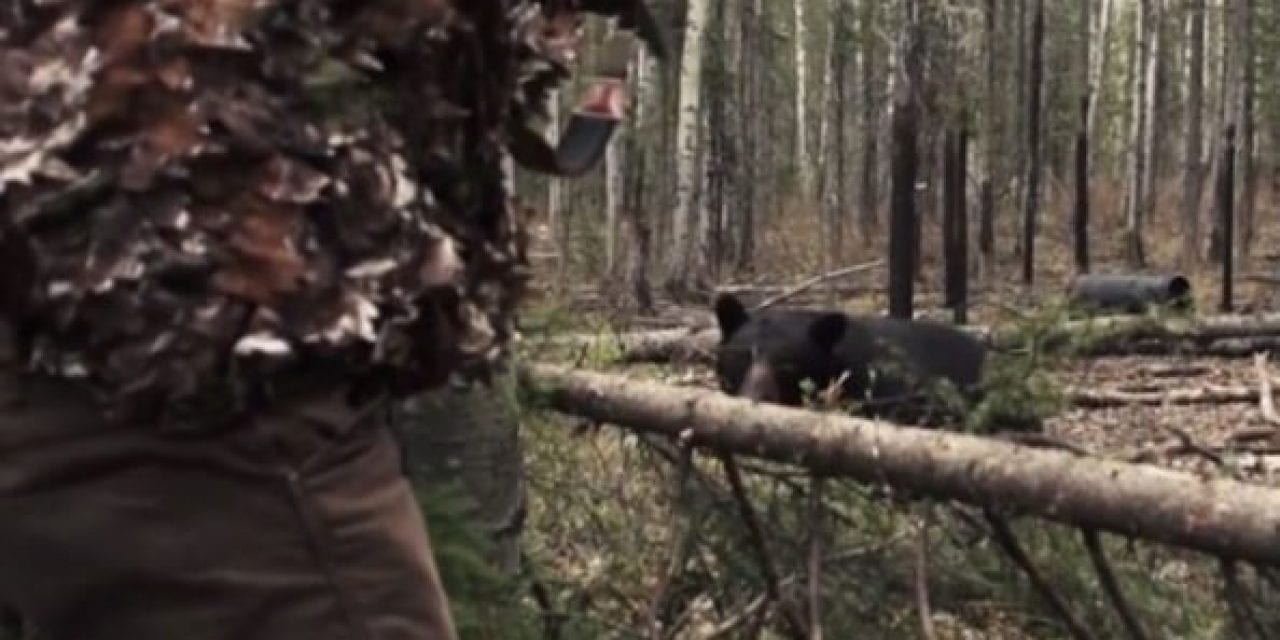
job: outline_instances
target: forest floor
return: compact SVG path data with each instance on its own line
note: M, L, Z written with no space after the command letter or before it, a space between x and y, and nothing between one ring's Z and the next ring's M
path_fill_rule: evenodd
M578 603L580 622L597 637L640 638L656 594L666 594L660 616L678 626L666 638L782 637L748 632L752 625L724 632L726 621L748 613L763 589L742 526L713 457L700 457L694 475L697 491L677 489L673 462L627 433L534 429L529 454L531 481L529 556L555 574L564 602ZM923 638L919 621L921 556L917 541L926 527L919 507L892 506L864 487L840 485L826 495L825 620L828 637ZM1093 453L1124 458L1154 452L1152 462L1209 476L1226 474L1270 485L1280 484L1280 458L1263 446L1263 454L1242 453L1228 444L1241 430L1271 427L1255 398L1225 402L1064 409L1051 416L1044 427L1049 436ZM928 556L928 583L936 638L1061 638L1067 635L1006 560L960 510L944 506L932 517L938 538ZM1109 537L1105 543L1115 572L1152 637L1209 639L1241 637L1230 611L1248 600L1264 624L1280 624L1280 593L1263 573L1243 575L1244 590L1225 594L1218 563L1210 558ZM1254 360L1169 356L1056 360L1046 372L1062 388L1151 393L1260 388ZM975 267L973 323L991 323L1010 309L1055 304L1073 275L1066 224L1042 225L1036 288L1029 295L1021 285L1018 255L1003 249L996 264ZM1099 638L1125 637L1073 530L1022 519L1016 525L1029 554ZM779 574L801 580L814 562L806 556L813 529L805 505L805 474L773 465L752 465L748 489L766 520ZM852 239L839 261L819 259L817 225L796 225L792 215L763 230L757 263L770 265L735 284L784 286L836 267L880 259L885 247ZM1260 196L1253 252L1237 266L1237 274L1275 274L1280 243L1280 199L1267 192ZM1094 271L1125 271L1117 197L1104 189L1095 195ZM1152 270L1176 270L1181 242L1175 197L1161 197L1161 214L1149 229L1148 258ZM871 272L844 296L811 295L795 302L867 312L883 308L882 272ZM936 308L941 277L937 221L926 218L919 304L925 310ZM627 375L655 377L673 384L715 387L708 368L682 365L628 369ZM1244 312L1280 310L1279 288L1237 280L1237 308ZM1200 313L1215 313L1219 289L1216 266L1205 265L1189 272ZM567 309L574 332L597 328L600 309L590 304ZM1016 223L1009 215L998 220L998 248L1014 247ZM606 313L614 330L652 326ZM1049 208L1064 221L1061 189L1050 189ZM682 544L689 557L684 565L673 564L672 552ZM752 624L780 629L776 613ZM580 366L618 371L618 366L589 360ZM675 308L667 316L688 318L690 310Z

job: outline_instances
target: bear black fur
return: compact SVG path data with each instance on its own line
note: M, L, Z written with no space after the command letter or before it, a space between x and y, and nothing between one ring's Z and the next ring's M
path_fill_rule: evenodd
M976 338L949 325L923 320L904 320L876 317L853 317L839 312L793 309L772 309L750 313L736 297L724 294L715 301L715 311L722 335L716 358L716 370L723 392L756 400L794 406L803 404L807 379L815 390L824 390L843 375L840 398L856 403L862 414L907 422L928 422L942 418L954 418L958 407L943 401L936 391L939 382L948 382L969 402L978 397L987 350Z

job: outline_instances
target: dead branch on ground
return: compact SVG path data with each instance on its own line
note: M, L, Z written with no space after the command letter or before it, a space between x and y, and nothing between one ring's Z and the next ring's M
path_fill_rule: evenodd
M779 609L793 637L799 640L804 640L808 634L803 620L796 610L791 599L781 591L781 581L772 555L768 547L764 529L745 489L741 474L731 453L723 452L720 456L735 500L738 506L740 516L746 528L748 540L756 554L765 582L766 590L771 600Z
M1002 516L987 508L983 513L991 528L994 539L1015 564L1027 577L1032 587L1064 624L1071 635L1078 640L1093 640L1093 636L1072 612L1050 584L1035 567L1017 539L1007 520Z
M683 509L687 496L687 489L690 473L693 466L693 446L687 442L681 442L679 462L674 486L676 499L671 514L671 521L668 529L672 536L669 551L667 566L655 586L651 596L648 614L649 637L653 640L663 640L660 618L671 581L682 571L687 547L692 534L692 527L681 527Z
M1124 594L1106 556L1102 546L1100 536L1097 531L1082 528L1080 532L1100 583L1105 593L1121 619L1127 632L1132 640L1147 640L1147 635Z
M884 260L878 260L868 263L846 267L813 277L759 303L754 309L758 311L775 305L826 282L851 275L866 272L884 265Z
M1273 384L1269 374L1267 353L1263 352L1254 355L1254 361L1259 383L1259 390L1258 394L1261 414L1266 421L1271 424L1280 425L1280 415L1278 415L1275 407L1272 389Z

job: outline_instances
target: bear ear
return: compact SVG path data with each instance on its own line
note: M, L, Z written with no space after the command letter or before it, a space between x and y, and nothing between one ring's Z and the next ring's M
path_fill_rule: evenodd
M715 299L714 309L722 336L722 340L726 340L739 330L749 319L749 313L739 299L731 294L722 294Z
M823 350L830 351L844 337L848 324L847 318L842 314L833 312L822 314L809 326L809 338Z

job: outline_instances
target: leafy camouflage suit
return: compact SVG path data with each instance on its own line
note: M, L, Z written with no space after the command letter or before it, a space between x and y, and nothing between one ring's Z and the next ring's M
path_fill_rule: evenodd
M387 400L439 385L453 374L480 375L503 354L524 272L523 240L504 172L511 138L529 141L530 120L548 89L563 78L580 8L574 0L8 0L0 10L0 306L9 340L0 379L0 603L52 640L184 638L450 638L455 636L421 521L384 422Z

